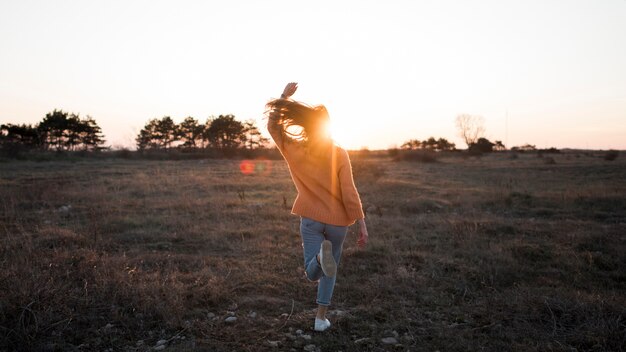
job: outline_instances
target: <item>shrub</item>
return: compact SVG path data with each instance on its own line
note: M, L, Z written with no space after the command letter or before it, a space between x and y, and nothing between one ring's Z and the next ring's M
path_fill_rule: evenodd
M24 154L26 154L31 148L18 143L5 143L0 146L0 156L9 158L18 159L23 158Z
M562 152L558 149L554 147L550 147L552 148L539 149L537 150L538 154L558 154Z
M536 149L535 145L525 144L526 145L519 146L515 146L511 148L512 151L521 152L531 151L535 151Z
M615 160L618 157L619 153L617 150L610 150L606 152L604 156L604 160L611 161Z
M394 159L397 158L400 151L398 148L391 148L387 150L388 155L392 158Z
M133 157L134 152L132 151L127 148L122 148L118 150L111 151L111 154L113 157L125 159L129 159Z
M473 143L469 145L468 151L472 154L476 155L477 154L489 153L493 151L495 144L489 141L488 139L484 138L479 138L476 143Z

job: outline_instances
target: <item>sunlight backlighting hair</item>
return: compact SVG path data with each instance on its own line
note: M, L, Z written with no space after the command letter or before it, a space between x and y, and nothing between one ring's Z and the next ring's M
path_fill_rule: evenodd
M294 140L306 142L311 141L330 140L329 127L330 118L327 110L324 105L310 106L300 102L284 99L276 99L267 103L266 108L266 114L269 116L278 114L279 122L283 127L283 133Z

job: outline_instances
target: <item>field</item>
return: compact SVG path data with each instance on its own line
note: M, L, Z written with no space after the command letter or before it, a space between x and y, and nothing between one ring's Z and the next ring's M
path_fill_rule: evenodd
M0 167L0 350L139 351L159 350L256 351L260 350L359 351L626 351L626 158L621 155L614 161L603 160L601 153L573 151L541 157L534 153L488 155L481 158L450 156L433 163L395 162L384 156L355 155L352 164L366 212L371 244L364 250L357 250L355 227L351 228L344 250L331 310L332 329L324 333L312 332L315 304L315 284L304 279L298 217L289 214L295 191L283 160L259 162L253 174L241 174L239 160L184 160L174 161L77 158L64 161L3 161Z

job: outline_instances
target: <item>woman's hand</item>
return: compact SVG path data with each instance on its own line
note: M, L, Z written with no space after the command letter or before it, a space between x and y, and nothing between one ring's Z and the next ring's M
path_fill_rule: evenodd
M358 220L359 226L359 237L357 241L357 244L359 248L364 249L368 242L368 237L369 237L366 225L364 219L360 219Z
M287 99L293 95L296 92L297 88L297 83L295 82L291 82L286 85L282 94L281 93L281 98L283 99Z

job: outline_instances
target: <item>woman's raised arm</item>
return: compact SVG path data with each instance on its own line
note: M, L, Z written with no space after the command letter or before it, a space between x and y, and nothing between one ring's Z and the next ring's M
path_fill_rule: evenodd
M268 113L268 130L272 138L279 149L284 156L284 140L285 138L283 129L284 128L281 123L281 116L280 112L274 109ZM281 99L287 99L291 97L296 91L298 87L296 82L289 82L285 87L281 95Z
M287 99L291 97L296 91L298 87L298 83L296 82L291 82L286 85L282 94L281 93L281 98L283 99Z

